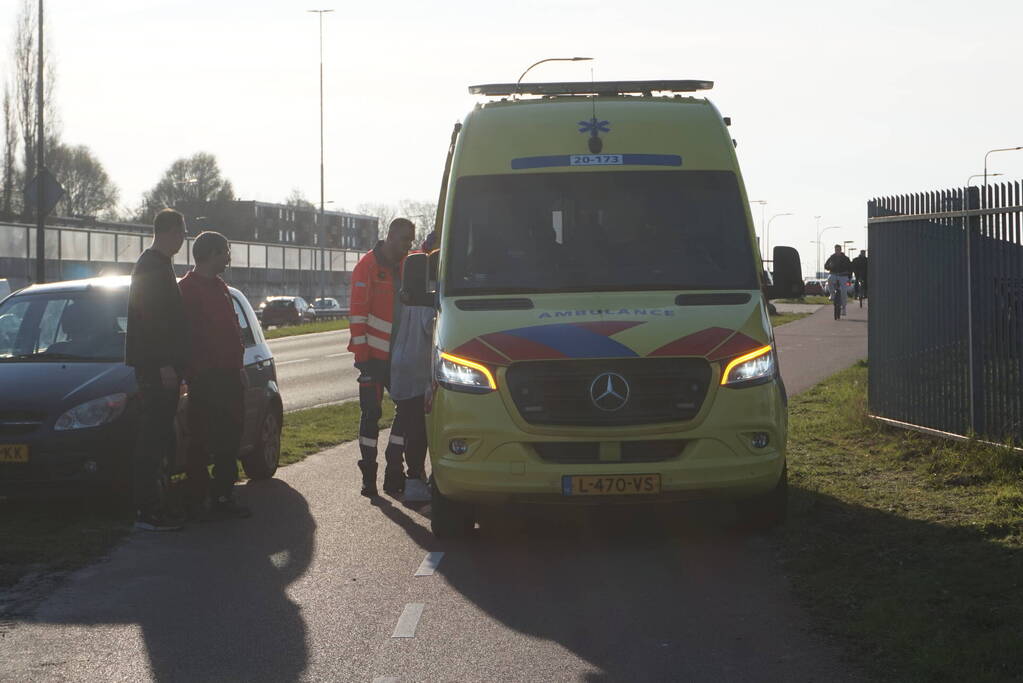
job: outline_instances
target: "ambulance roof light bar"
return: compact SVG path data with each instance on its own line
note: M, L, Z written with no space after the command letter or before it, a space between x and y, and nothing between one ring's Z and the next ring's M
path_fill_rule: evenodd
M469 94L488 96L535 95L553 96L560 95L601 95L646 94L654 92L693 92L712 89L714 81L698 80L649 80L644 81L559 82L508 84L488 84L468 86Z

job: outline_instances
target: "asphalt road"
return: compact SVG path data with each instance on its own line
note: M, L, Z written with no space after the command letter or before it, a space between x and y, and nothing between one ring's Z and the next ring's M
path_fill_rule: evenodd
M860 681L839 650L819 635L791 597L771 536L735 535L724 530L731 510L721 506L640 513L630 508L595 514L563 513L539 522L510 517L482 527L478 537L462 543L437 542L428 531L429 508L414 510L386 499L374 506L357 494L356 446L350 442L283 469L275 480L240 487L239 494L256 512L251 520L195 525L178 534L134 534L105 561L78 572L0 640L0 679L16 681L716 681ZM783 374L792 393L866 355L865 310L850 308L850 319L835 322L827 309L777 330Z
M346 350L350 335L348 330L337 331L302 335L271 340L269 344L274 355L285 411L289 411L358 398L357 379L358 373L353 366L353 354Z

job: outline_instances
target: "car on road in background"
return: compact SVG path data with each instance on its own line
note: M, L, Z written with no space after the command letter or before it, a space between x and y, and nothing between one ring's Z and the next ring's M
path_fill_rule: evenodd
M138 428L140 397L133 369L123 364L130 278L121 276L35 285L19 291L0 304L0 405L0 498L33 496L47 492L130 491L132 460ZM246 298L237 289L228 288L244 339L244 369L248 382L244 400L244 421L240 459L247 475L254 480L272 477L278 467L283 409L272 354ZM163 463L163 477L183 470L188 439L187 392L183 390L178 412L178 448L173 461Z
M326 298L317 298L313 303L314 312L317 320L331 320L341 318L348 313L342 309L336 298L324 297Z
M817 279L810 279L805 281L804 286L804 295L810 296L811 295L819 295L821 296L826 295L825 286L826 288L826 281Z
M271 326L296 325L316 321L316 314L313 308L301 296L275 296L267 298L261 308L260 323L264 329Z

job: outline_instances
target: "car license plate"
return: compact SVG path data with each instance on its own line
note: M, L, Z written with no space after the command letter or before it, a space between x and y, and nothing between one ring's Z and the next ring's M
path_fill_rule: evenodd
M29 461L29 446L20 444L0 444L0 463L24 463Z
M590 475L564 476L562 483L564 495L579 495L588 496L611 495L644 495L657 494L661 492L661 478L658 473L629 475Z

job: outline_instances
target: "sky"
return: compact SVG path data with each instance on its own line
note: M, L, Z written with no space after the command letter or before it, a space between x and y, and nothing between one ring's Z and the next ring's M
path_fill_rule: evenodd
M56 63L56 97L64 142L89 145L119 187L123 206L134 207L174 160L200 151L213 152L239 198L280 202L295 188L315 203L319 198L319 20L306 9L335 9L323 19L326 197L328 208L355 209L359 204L436 199L451 129L478 100L466 92L469 84L514 81L529 64L547 57L590 56L594 62L542 64L526 80L590 80L645 79L708 79L716 85L707 95L733 123L731 128L750 200L767 200L762 214L771 221L771 243L797 247L807 274L814 270L817 227L839 226L821 237L826 246L849 240L856 249L865 246L866 202L872 197L962 186L970 175L982 172L985 153L992 148L1023 145L1023 90L1017 86L1023 60L1018 45L1023 6L1018 0L963 2L905 0L732 2L529 0L496 3L479 0L297 3L275 0L47 0L46 39ZM9 74L15 18L23 0L0 0L0 73ZM994 180L1023 180L1023 151L991 155L988 169L1005 175ZM752 206L759 234L762 206Z

